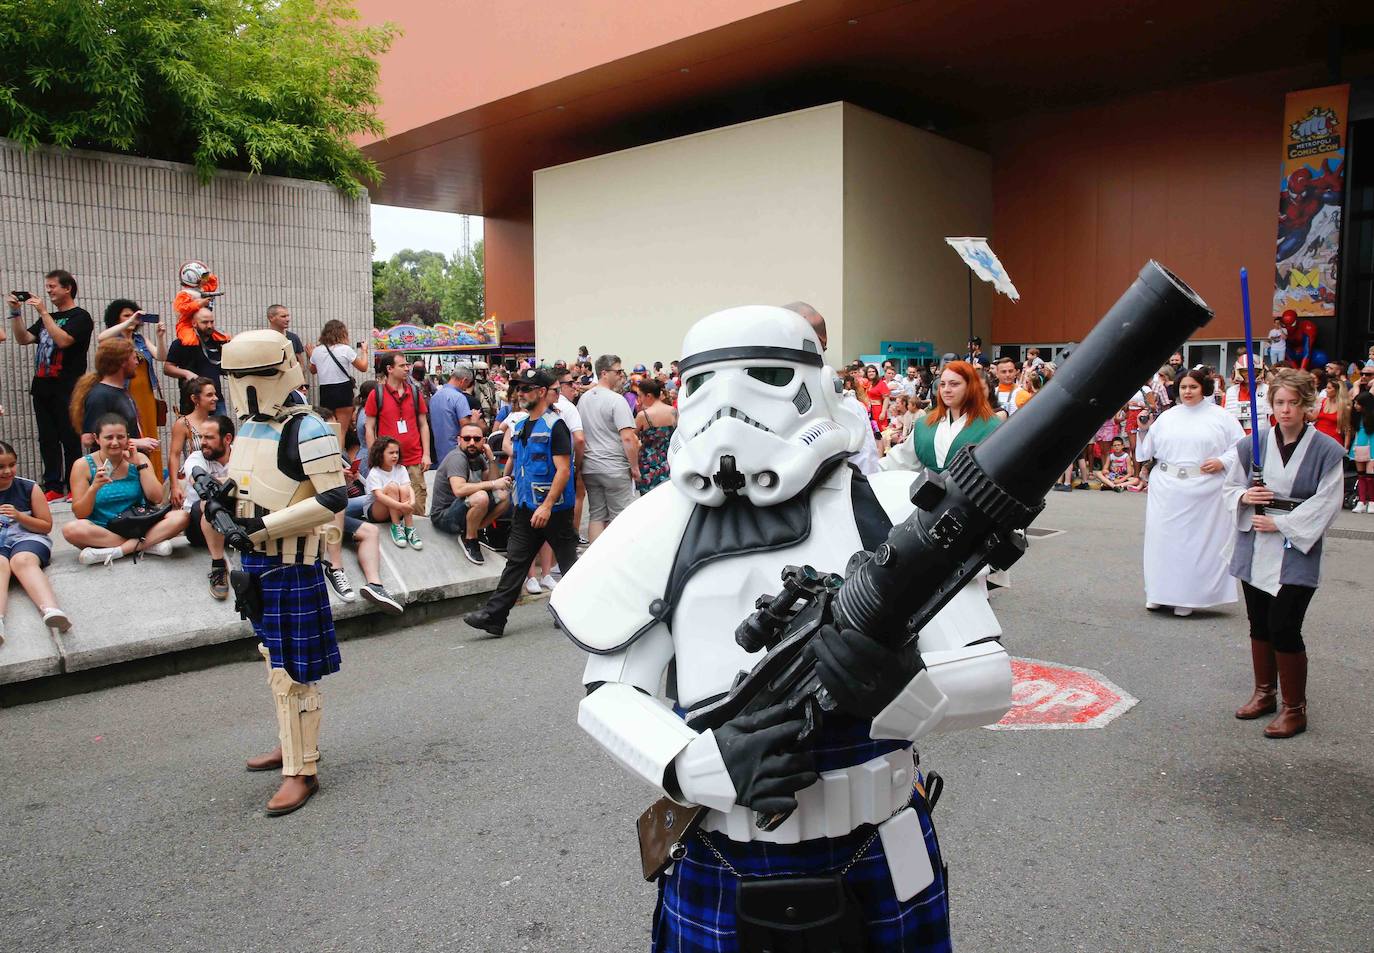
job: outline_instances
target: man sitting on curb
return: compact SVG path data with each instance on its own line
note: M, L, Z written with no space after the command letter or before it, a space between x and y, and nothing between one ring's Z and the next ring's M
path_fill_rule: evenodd
M474 423L465 423L460 429L457 448L446 455L438 467L434 483L431 522L436 530L453 535L462 534L464 553L471 562L481 566L485 560L478 539L481 530L494 524L509 506L511 479L499 473L494 454L487 444L481 427Z
M193 483L193 475L197 469L204 470L217 482L223 482L228 474L227 465L236 429L228 416L212 414L200 429L200 448L188 456L182 466L184 497L182 507L190 516L185 535L192 547L208 550L211 560L211 568L208 575L210 593L214 599L223 601L228 597L229 588L224 538L203 514L203 505Z

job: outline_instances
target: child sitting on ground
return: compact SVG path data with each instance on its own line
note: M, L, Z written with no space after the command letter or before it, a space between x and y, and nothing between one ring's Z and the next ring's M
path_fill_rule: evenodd
M368 514L370 521L377 523L389 522L392 541L396 546L404 548L408 543L412 549L422 550L422 542L414 527L415 497L406 468L400 465L400 442L393 437L379 436L369 450L369 471L364 485L370 499Z
M1133 472L1133 464L1130 454L1126 452L1124 439L1116 436L1111 442L1110 449L1096 475L1103 490L1109 489L1122 492L1128 489L1138 490L1141 482Z
M59 607L44 571L50 560L51 544L49 536L53 523L50 507L38 484L16 476L17 454L10 444L0 441L0 645L4 642L4 619L11 577L17 578L42 615L43 623L63 634L71 628L71 621Z

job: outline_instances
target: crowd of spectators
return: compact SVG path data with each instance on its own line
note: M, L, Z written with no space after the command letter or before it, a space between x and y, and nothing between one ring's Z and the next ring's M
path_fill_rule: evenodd
M667 480L681 378L675 361L626 366L618 355L580 348L573 361L450 362L440 374L396 351L370 358L365 340L353 341L343 321L327 320L314 343L306 344L290 328L292 316L286 305L273 304L264 324L284 334L318 388L317 411L337 423L352 485L340 529L358 548L366 598L400 611L381 584L376 565L383 525L398 548L423 549L417 518L429 515L434 530L457 538L470 562L484 563L483 547L502 549L515 505L509 447L514 432L528 423L529 387L520 389L518 376L535 368L548 387L542 406L565 424L576 503L570 516L582 546L595 539L633 500ZM43 473L31 483L15 473L17 457L0 442L0 589L13 574L56 626L69 624L37 578L50 555L51 502L70 499L74 520L61 528L86 565L146 554L166 555L179 534L209 554L209 594L222 601L228 592L224 542L205 518L191 480L198 469L222 478L235 430L219 370L223 340L210 306L195 313L196 344L168 340L168 324L125 297L109 302L88 372L93 321L77 302L78 282L59 268L45 276L43 294L12 293L7 299L15 343L34 347L33 402ZM877 469L890 454L919 461L921 454L903 446L950 409L945 383L958 390L960 406L986 407L991 426L1021 410L1058 370L1031 347L1022 358L989 355L975 336L962 356L950 353L933 363L852 361L839 369L844 404L871 425L872 444L851 459L865 470ZM1150 462L1135 459L1139 431L1177 403L1184 358L1178 353L1109 417L1055 489L1148 492ZM1314 371L1320 391L1314 425L1347 447L1358 495L1357 512L1374 512L1374 392L1374 354L1361 365L1332 363ZM1209 367L1210 398L1250 426L1249 396L1243 363L1227 379ZM559 574L551 546L540 545L522 587L533 594L555 587ZM1268 340L1255 394L1260 417L1268 417L1267 388L1283 343ZM341 598L355 599L335 543L327 549L326 576ZM164 401L158 372L179 385L176 414ZM170 437L165 468L162 453L163 431Z

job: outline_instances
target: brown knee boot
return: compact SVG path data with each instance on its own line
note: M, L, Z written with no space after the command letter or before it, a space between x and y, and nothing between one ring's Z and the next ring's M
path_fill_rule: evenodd
M1251 639L1252 664L1255 683L1254 692L1250 700L1235 712L1235 718L1245 720L1251 720L1276 711L1277 663L1273 647L1268 641Z
M1270 738L1288 738L1305 731L1307 726L1306 707L1307 656L1305 652L1289 653L1276 653L1282 704L1278 717L1267 726L1263 734Z

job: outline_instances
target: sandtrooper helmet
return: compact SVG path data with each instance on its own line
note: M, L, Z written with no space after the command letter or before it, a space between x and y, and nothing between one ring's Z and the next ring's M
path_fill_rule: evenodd
M864 422L840 407L836 376L824 363L819 340L807 321L791 310L769 306L743 306L717 312L696 322L684 338L678 425L670 447L671 479L683 493L702 505L720 505L730 496L743 497L763 507L789 499L808 485L823 464L860 448Z
M304 384L303 370L288 339L282 333L269 329L260 329L239 333L222 346L221 369L227 378L231 401L240 418L270 419L278 417L286 406L290 394Z

